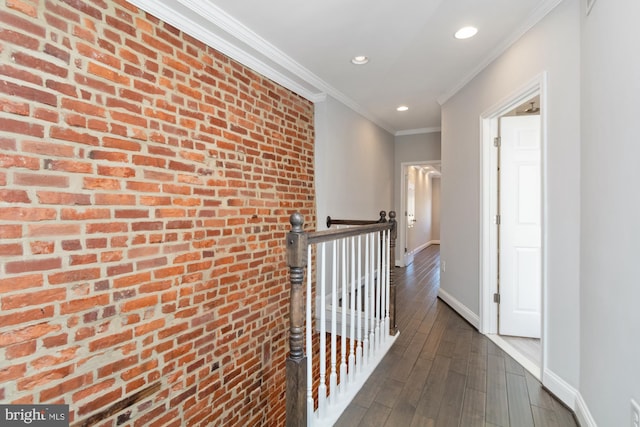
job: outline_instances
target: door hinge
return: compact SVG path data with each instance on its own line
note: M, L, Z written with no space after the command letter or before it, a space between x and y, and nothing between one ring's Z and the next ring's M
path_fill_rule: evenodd
M501 214L500 216L499 214L495 216L495 223L496 225L500 225L501 223Z
M494 303L498 303L499 305L500 301L500 294L498 293L494 293L493 295L493 299Z
M500 147L501 145L501 137L495 137L494 140L494 147Z

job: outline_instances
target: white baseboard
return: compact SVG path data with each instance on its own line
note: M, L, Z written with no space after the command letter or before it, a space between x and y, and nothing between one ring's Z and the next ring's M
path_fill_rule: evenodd
M576 406L574 411L581 427L598 427L590 412L581 394L579 392L576 399Z
M560 400L566 405L573 410L581 427L598 427L590 412L585 401L578 390L577 390L557 375L548 369L545 369L543 373L543 385Z
M420 252L420 251L429 247L429 246L437 244L438 245L440 244L440 240L431 240L426 243L421 245L417 247L413 250L411 252L415 254L416 253Z
M467 307L441 288L439 288L438 293L438 297L440 298L455 310L459 314L473 326L477 329L479 329L479 316L472 311Z

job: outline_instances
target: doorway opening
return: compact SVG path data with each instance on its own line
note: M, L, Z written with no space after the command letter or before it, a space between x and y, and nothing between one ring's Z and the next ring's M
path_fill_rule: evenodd
M399 215L398 252L396 263L399 267L404 267L412 263L414 255L421 250L431 245L440 243L440 161L428 161L415 163L401 163L401 202L402 210Z
M485 334L540 380L545 363L544 340L546 280L545 241L545 156L546 150L545 123L546 75L543 74L481 116L482 169L481 180L481 226L480 331Z

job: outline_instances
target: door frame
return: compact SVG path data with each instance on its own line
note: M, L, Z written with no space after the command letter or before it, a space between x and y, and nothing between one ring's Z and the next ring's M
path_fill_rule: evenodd
M497 292L497 252L498 245L495 218L497 206L497 194L496 190L497 178L497 153L492 142L498 131L498 118L507 113L536 95L540 95L541 121L541 154L540 158L541 176L541 320L541 364L538 375L545 369L547 358L545 340L547 333L547 302L546 298L548 281L547 273L548 269L547 248L548 239L547 230L547 123L548 111L547 102L548 79L546 70L480 115L480 121L480 218L480 287L479 291L480 303L480 332L489 335L498 333L498 307L493 301L493 294Z
M404 267L407 265L406 260L406 256L404 249L407 243L407 227L406 206L406 202L407 182L406 178L409 167L414 166L441 165L441 160L431 160L427 161L401 162L400 172L401 176L400 178L401 186L400 209L397 213L396 219L399 227L398 240L396 248L397 253L396 260L396 265L400 267Z

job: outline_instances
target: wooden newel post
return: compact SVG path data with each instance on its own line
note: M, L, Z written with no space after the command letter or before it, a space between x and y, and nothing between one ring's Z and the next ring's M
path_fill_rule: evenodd
M286 364L286 427L305 427L307 423L306 400L306 370L307 358L304 354L304 329L305 307L303 287L304 271L307 261L307 234L303 231L304 217L299 213L293 213L290 218L291 230L287 235L287 258L290 271L290 324L289 345L290 349Z
M396 211L389 211L389 221L392 225L390 232L390 253L389 268L390 310L390 318L389 333L394 336L398 331L397 325L396 308L396 295L395 272L395 251L397 235L397 230Z

